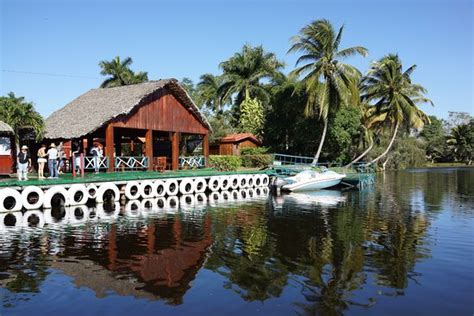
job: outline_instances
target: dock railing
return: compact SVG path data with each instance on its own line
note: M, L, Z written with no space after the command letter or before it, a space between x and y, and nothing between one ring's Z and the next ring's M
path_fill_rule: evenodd
M189 168L189 169L198 168L204 168L206 165L206 160L205 156L199 155L195 155L197 156L180 156L179 159L179 164L180 168L184 169Z
M332 162L323 162L313 163L314 157L305 156L301 156L282 154L273 154L273 165L277 166L286 165L301 166L305 166L322 167L320 166L329 167L340 167L342 163Z
M149 158L146 156L118 156L120 157L115 157L115 162L114 166L116 170L144 170L148 169L149 163Z

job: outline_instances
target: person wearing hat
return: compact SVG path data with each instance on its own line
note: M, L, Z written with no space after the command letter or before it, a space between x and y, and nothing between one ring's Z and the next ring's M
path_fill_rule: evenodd
M21 180L28 180L27 173L28 175L28 170L31 165L31 157L29 151L28 153L28 148L26 145L22 145L20 153L17 156L17 167L18 179Z
M48 178L51 179L58 178L58 171L57 166L58 152L54 143L53 142L47 152L48 158L48 164L49 174L50 174Z

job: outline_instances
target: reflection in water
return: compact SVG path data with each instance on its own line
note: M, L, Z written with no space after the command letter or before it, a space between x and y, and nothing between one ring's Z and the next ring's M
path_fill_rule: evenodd
M80 287L90 290L95 295L80 298L90 315L105 309L110 296L116 297L114 303L125 308L131 304L126 298L143 299L158 305L134 304L136 312L164 311L173 312L173 307L192 315L197 310L223 314L225 309L255 313L253 302L266 302L258 307L270 314L300 313L305 314L338 315L350 311L357 314L370 310L377 314L397 314L403 306L408 311L420 310L437 314L451 312L460 314L467 311L472 293L472 258L464 254L472 252L473 202L473 186L465 185L472 175L470 171L466 173L447 173L409 172L386 175L373 190L344 192L331 190L269 197L267 192L251 190L133 201L123 205L118 204L47 210L43 213L29 213L30 217L25 223L26 214L13 214L2 228L0 239L0 280L3 308L13 314L31 314L39 303L35 296L56 305L55 311L65 313L76 307L70 301ZM442 294L453 304L436 305L437 284L447 280L457 289ZM58 276L68 277L71 282L58 287ZM226 301L217 311L211 307ZM10 225L16 217L21 224ZM414 294L411 288L423 289ZM446 257L450 265L442 261Z

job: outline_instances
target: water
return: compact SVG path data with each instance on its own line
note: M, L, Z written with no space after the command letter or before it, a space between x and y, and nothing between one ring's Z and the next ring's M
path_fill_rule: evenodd
M388 174L378 178L376 188L364 191L323 191L309 195L289 195L281 197L240 197L236 200L205 203L191 199L182 203L192 203L180 209L173 205L159 202L129 204L126 209L109 210L89 208L45 214L48 223L41 228L3 228L0 240L0 315L119 315L124 314L163 315L288 315L292 314L313 315L472 315L474 311L474 169L448 169L418 170ZM69 217L68 224L61 223L61 216Z

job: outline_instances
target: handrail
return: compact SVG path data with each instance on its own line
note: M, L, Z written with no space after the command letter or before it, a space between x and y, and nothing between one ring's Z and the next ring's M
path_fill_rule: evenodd
M198 155L194 156L180 156L178 160L179 160L179 166L182 168L186 167L193 168L202 168L206 166L206 157L201 155Z
M115 166L114 164L115 169L125 169L129 170L138 169L147 169L149 165L149 158L146 156L117 156L119 157L115 157Z
M92 170L96 169L95 166L96 160L98 165L98 169L107 169L109 165L109 162L108 157L88 156L84 156L84 169L88 170Z

